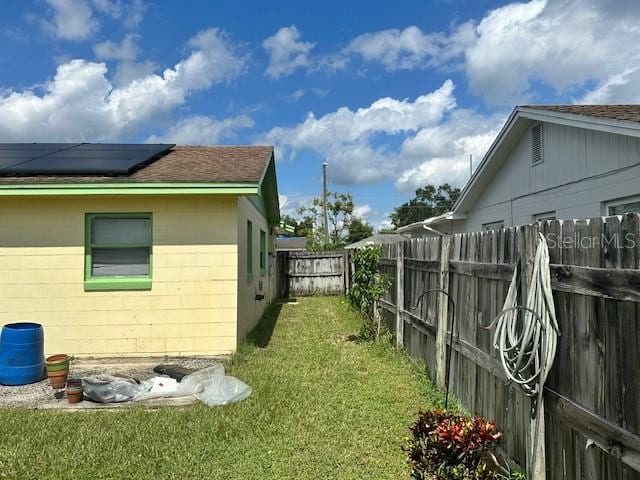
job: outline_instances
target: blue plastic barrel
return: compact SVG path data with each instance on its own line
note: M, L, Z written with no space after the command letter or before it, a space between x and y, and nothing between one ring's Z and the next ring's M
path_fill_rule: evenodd
M0 384L7 385L22 385L36 382L43 378L44 364L44 353L43 328L39 323L14 323L5 325L0 333Z

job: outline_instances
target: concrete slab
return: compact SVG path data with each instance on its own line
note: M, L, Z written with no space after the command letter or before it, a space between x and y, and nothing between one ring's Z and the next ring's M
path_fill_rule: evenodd
M56 410L66 412L74 412L104 410L111 411L133 408L155 409L167 407L184 407L192 405L199 401L193 396L187 396L185 397L152 399L140 402L127 402L102 404L86 400L75 404L69 404L66 397L38 405L33 409L38 410Z
M190 397L185 397L173 399L158 399L141 402L127 402L119 404L100 404L85 400L78 404L70 405L62 392L61 398L56 398L56 394L61 394L51 388L48 381L45 377L43 380L29 385L17 386L8 386L0 385L0 408L22 408L44 410L80 411L101 409L108 410L115 410L130 407L160 408L166 406L181 407L196 403L197 399ZM73 359L70 369L70 377L79 378L103 374L133 378L143 380L156 376L152 369L157 365L162 364L174 364L191 369L198 370L220 362L224 358L218 357L132 357L92 358L84 357Z

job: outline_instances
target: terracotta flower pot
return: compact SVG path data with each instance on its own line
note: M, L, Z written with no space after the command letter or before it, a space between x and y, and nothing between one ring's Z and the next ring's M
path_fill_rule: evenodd
M69 370L69 365L71 358L66 354L58 354L47 357L45 360L45 365L48 372L53 372L65 370Z
M69 370L69 366L71 358L68 354L57 354L47 357L45 360L46 371L52 388L57 389L61 389L65 387Z
M52 388L57 389L61 389L65 387L68 375L68 369L66 370L56 371L52 372L48 371L47 374Z
M67 398L69 404L74 404L78 403L82 401L83 391L83 386L82 385L78 386L67 386L66 391Z
M81 387L83 386L82 381L81 379L75 378L68 378L66 383L67 389L77 387Z

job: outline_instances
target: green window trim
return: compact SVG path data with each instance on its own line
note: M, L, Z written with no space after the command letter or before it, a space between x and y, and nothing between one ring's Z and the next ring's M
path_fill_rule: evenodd
M251 282L253 279L253 226L252 222L248 219L247 223L246 256L246 264L247 282Z
M85 256L84 291L105 291L128 290L150 290L152 286L153 256L153 222L152 213L148 212L144 212L136 213L133 212L129 213L89 213L85 214ZM93 248L105 248L114 249L149 248L149 275L142 276L138 275L126 276L92 276L92 266ZM97 245L93 243L92 227L94 218L147 218L149 221L149 242L144 244L137 243L112 245L108 244L103 244Z
M261 229L260 232L260 268L261 276L265 276L267 272L266 244L266 232Z

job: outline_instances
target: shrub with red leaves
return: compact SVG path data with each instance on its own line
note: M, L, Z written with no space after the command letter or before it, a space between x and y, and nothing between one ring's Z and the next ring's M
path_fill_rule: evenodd
M403 449L408 455L408 459L412 469L411 477L416 480L426 480L432 478L462 480L489 480L500 478L495 471L492 453L501 435L495 429L495 425L479 417L470 418L440 410L433 410L419 413L418 419L410 428L413 438L408 439Z

